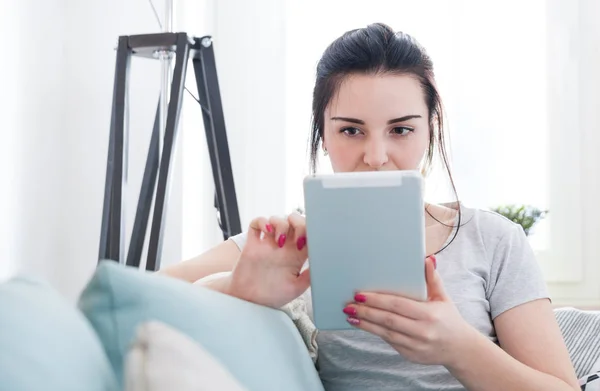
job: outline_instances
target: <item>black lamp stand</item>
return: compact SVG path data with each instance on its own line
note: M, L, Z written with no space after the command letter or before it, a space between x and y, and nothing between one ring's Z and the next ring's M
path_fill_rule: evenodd
M160 267L164 222L166 212L169 175L181 108L188 62L191 57L197 85L198 101L202 113L215 186L215 206L218 211L218 219L225 240L231 236L241 232L241 227L216 68L212 37L208 36L197 38L181 32L140 35L120 36L118 42L106 176L99 255L99 261L111 260L139 268L153 200L156 192L145 270L157 271ZM126 105L127 86L130 61L132 55L157 59L156 53L167 51L176 54L162 146L160 151L160 135L159 106L157 110L137 206L130 244L125 259L124 238L123 191L127 169Z

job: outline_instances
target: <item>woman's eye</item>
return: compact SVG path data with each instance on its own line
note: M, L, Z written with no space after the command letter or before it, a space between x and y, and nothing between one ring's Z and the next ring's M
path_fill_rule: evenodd
M358 128L352 127L349 127L341 129L341 132L345 134L350 136L354 136L360 133L360 131Z
M414 129L407 127L396 127L391 131L395 134L403 136L406 135L411 132L415 130Z

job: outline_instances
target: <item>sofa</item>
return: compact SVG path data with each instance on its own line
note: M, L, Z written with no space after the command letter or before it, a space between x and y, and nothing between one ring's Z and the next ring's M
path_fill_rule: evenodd
M99 264L75 305L67 301L46 282L25 276L17 276L0 284L0 391L148 391L174 390L289 391L324 390L304 342L292 320L282 311L253 304L195 285L157 274L136 269L108 260ZM600 345L600 313L564 308L555 311L579 376L586 376L598 369Z

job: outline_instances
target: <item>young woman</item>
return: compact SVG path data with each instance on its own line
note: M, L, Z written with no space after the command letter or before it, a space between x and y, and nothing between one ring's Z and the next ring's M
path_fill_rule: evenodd
M468 208L458 203L441 205L426 204L426 229L428 302L417 302L399 296L360 292L342 310L356 330L318 332L318 371L327 390L538 390L579 390L578 383L552 309L543 277L521 227L494 213ZM321 147L326 151L335 172L378 170L420 170L425 177L437 152L453 184L445 151L442 104L435 84L432 62L422 47L411 37L381 24L347 32L328 47L318 65L314 91L311 165L315 171L317 153ZM304 218L296 213L284 218L256 218L247 232L223 243L197 258L165 269L164 273L192 282L215 272L232 271L227 277L212 280L207 286L242 299L277 308L304 294L310 304L310 269L302 269L307 257Z

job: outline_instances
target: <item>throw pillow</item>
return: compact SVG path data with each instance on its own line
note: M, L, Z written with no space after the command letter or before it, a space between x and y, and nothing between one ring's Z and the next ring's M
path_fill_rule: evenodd
M161 322L152 321L142 324L139 328L135 339L127 355L125 366L125 391L211 391L215 390L232 391L247 391L223 365L201 346L185 335Z

